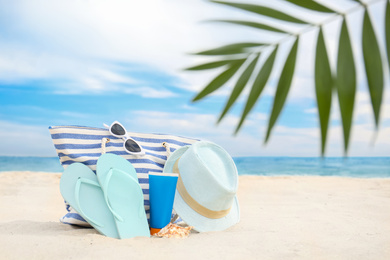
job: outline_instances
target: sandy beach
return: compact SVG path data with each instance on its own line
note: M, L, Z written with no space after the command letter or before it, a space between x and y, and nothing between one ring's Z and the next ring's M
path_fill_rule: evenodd
M118 240L102 236L93 229L85 229L62 224L58 220L65 212L63 201L59 191L60 174L35 172L1 172L0 177L0 259L111 259L198 259L390 259L390 179L366 179L331 177L274 177L240 176L238 196L241 208L241 222L223 232L193 233L186 239L146 238L138 238Z

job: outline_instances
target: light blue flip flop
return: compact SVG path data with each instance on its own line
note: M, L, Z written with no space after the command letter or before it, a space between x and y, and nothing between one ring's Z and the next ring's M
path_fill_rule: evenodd
M64 199L90 224L100 233L106 236L114 238L119 238L119 235L116 226L115 220L105 201L104 194L98 182L96 175L86 165L79 163L73 163L66 168L61 177L60 184L60 191Z
M97 164L97 174L99 182L107 178L105 177L109 172L111 170L115 169L115 171L121 171L129 175L135 179L138 183L138 179L136 171L132 164L128 161L122 157L115 154L107 153L106 154L102 154L98 159Z
M150 233L145 210L144 207L144 200L142 190L139 184L136 172L133 166L125 159L114 154L107 153L100 156L97 162L97 178L103 190L106 203L114 216L119 238L123 239L141 236L150 237Z

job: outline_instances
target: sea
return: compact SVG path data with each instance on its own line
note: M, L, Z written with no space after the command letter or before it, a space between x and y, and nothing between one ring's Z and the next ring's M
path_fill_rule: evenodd
M276 176L337 176L367 178L390 178L390 157L327 157L323 158L315 157L235 157L234 159L239 175ZM6 171L31 171L54 172L63 172L63 168L60 163L58 157L22 157L0 156L0 173Z

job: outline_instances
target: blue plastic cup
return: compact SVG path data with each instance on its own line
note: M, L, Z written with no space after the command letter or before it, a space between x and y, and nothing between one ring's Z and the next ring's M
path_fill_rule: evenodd
M175 194L178 177L178 174L172 173L149 173L149 189L150 211L150 225L152 234L156 233L170 223L172 215L172 212Z

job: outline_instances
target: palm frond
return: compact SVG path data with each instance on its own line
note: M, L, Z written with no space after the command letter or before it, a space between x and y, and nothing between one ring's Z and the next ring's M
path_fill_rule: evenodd
M219 22L228 23L245 26L258 29L263 30L280 33L290 34L292 34L288 32L279 28L273 27L275 26L270 26L263 23L247 21L233 20L215 20L213 21Z
M265 86L272 71L275 59L276 54L278 49L278 45L276 47L266 60L259 72L253 84L244 109L239 123L235 131L235 134L237 134L241 127L244 121L249 113L253 108L255 104L259 98Z
M219 122L220 122L240 95L243 90L247 84L249 79L251 76L253 72L259 58L260 54L258 54L247 67L245 71L242 73L235 86L231 94L229 99L226 104L224 109L218 121Z
M342 122L344 138L344 152L346 153L348 149L349 144L349 140L352 122L356 90L356 72L355 65L352 48L348 29L347 24L345 19L343 19L342 25L340 33L339 44L339 48L337 62L337 74L336 83L340 110Z
M249 48L258 47L264 45L263 43L256 43L246 42L244 43L239 43L231 44L216 48L196 53L194 54L199 55L227 55L238 54L247 52Z
M328 54L326 46L324 39L322 28L320 28L317 40L316 54L315 61L315 85L317 105L321 131L321 155L324 156L325 152L325 148L330 115L332 98L332 94L334 87L334 82L329 61Z
M282 110L288 94L290 89L291 84L295 69L299 37L297 37L294 44L291 49L289 54L287 58L281 74L279 80L277 87L273 105L271 114L269 119L266 137L264 142L267 143L269 139L272 130L279 115Z
M187 68L184 70L190 70L194 71L199 70L205 70L212 69L220 67L237 62L244 60L242 59L224 59L226 60L222 60L208 63L202 64Z
M388 66L390 69L390 2L386 0L385 22L385 28L386 46L387 56Z
M371 99L371 102L374 114L375 122L376 127L378 128L379 122L380 109L382 101L383 92L384 84L383 68L379 46L369 14L366 8L364 15L363 25L362 42L363 54L368 85Z
M203 70L226 66L228 68L216 77L195 97L194 101L201 99L220 88L236 74L238 79L220 116L218 122L224 118L241 94L251 78L254 80L239 122L235 130L235 134L240 130L249 113L251 112L258 101L272 71L278 49L286 41L294 37L295 41L291 48L280 75L269 119L265 140L267 142L285 104L294 74L300 36L312 29L317 28L319 32L316 45L314 79L319 121L321 132L321 154L324 155L326 146L333 92L337 93L343 131L344 145L344 151L347 155L352 124L357 83L356 66L349 32L346 20L350 14L363 9L364 13L362 31L362 50L366 72L367 84L369 89L376 128L378 128L384 87L384 74L382 60L383 55L372 21L369 15L369 5L379 0L375 0L367 3L356 0L352 0L358 4L345 11L341 12L335 11L323 4L310 0L284 0L308 12L316 11L330 14L327 18L312 24L297 15L290 15L283 11L257 4L250 4L212 0L211 2L232 7L275 19L275 20L295 24L304 24L308 25L299 32L290 33L278 25L270 25L258 21L236 20L216 20L218 21L273 32L280 33L283 38L270 43L260 40L260 43L236 43L197 53L197 55L218 56L221 60L192 67L187 70ZM323 31L323 26L342 17L342 24L338 42L337 65L333 68L330 64ZM390 69L390 4L388 0L384 0L386 4L384 24L385 43L387 54L388 65ZM256 69L260 53L272 48L271 53L260 68ZM236 57L231 55L240 55Z
M336 12L332 10L327 7L312 0L285 0L287 1L303 8L315 11L329 13L333 13Z
M245 59L241 60L239 60L230 64L228 68L207 85L199 94L194 97L193 101L196 101L201 99L215 91L225 84L238 70L241 66L244 63Z

